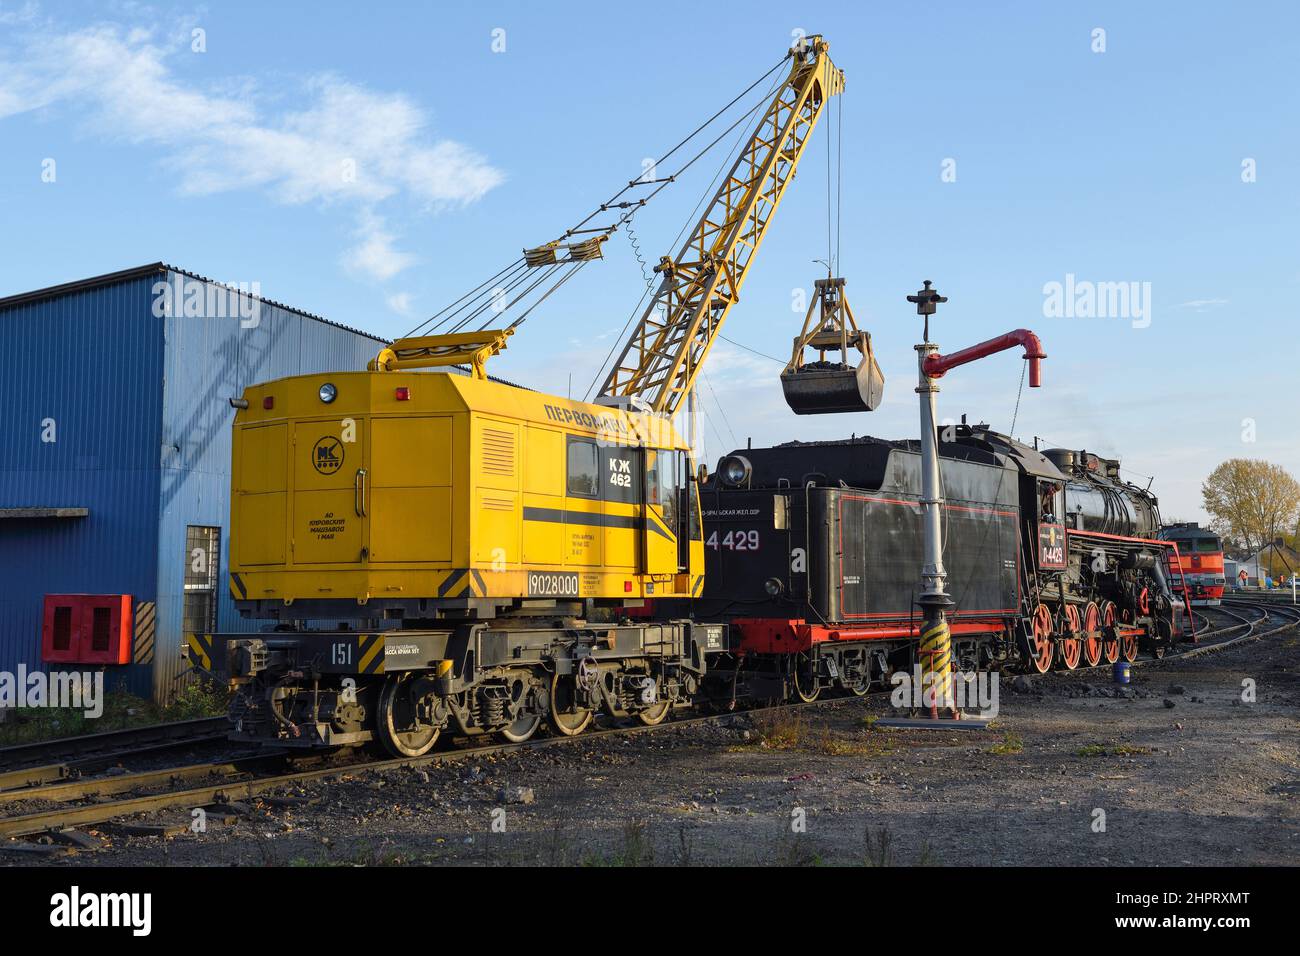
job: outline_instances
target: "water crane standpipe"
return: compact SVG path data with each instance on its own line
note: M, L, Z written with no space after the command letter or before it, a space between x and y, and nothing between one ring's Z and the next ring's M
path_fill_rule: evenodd
M924 342L915 346L918 356L922 466L922 508L924 539L924 561L921 571L921 593L918 600L924 615L917 652L922 678L922 699L929 716L938 720L941 709L955 718L962 717L954 699L950 631L946 614L954 603L946 592L947 578L942 559L942 521L943 499L938 451L936 397L940 387L935 382L951 369L1020 345L1029 364L1029 385L1036 388L1041 386L1041 361L1047 357L1036 334L1021 328L946 356L939 353L937 344L929 341L929 319L946 300L926 280L922 289L907 298L925 319Z

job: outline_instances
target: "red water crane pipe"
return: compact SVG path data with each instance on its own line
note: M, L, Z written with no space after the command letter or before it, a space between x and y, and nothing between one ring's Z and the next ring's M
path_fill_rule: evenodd
M1024 348L1024 357L1029 363L1029 387L1041 387L1041 361L1047 357L1036 334L1026 329L1017 329L1005 334L948 355L932 354L924 358L923 371L929 378L938 379L951 369L1020 345Z

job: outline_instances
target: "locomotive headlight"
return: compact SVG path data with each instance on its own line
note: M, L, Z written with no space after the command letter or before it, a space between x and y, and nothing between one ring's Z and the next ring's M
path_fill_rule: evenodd
M322 402L327 404L331 403L335 400L337 393L336 387L331 383L328 382L321 385L318 392L319 397Z
M740 487L748 483L752 470L750 463L744 456L735 455L726 457L720 462L718 473L724 484L733 487Z
M770 597L774 598L779 597L783 590L783 584L780 579L774 577L767 579L764 583L764 590Z

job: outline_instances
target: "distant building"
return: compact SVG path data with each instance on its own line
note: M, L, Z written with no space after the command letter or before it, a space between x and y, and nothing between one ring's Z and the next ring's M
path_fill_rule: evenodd
M122 687L165 704L172 698L185 666L180 651L185 632L256 628L235 613L223 569L228 567L231 399L252 382L330 369L362 369L384 343L382 339L160 263L0 299L0 572L0 671L105 667L107 689Z
M1246 586L1253 587L1260 586L1264 578L1270 577L1270 566L1276 579L1284 578L1289 581L1292 572L1300 573L1300 552L1286 546L1278 547L1270 545L1246 557L1232 559L1234 567L1230 574L1226 571L1229 561L1225 558L1225 575L1228 579L1230 587L1233 583L1240 584L1239 576L1241 571L1245 570L1247 574Z

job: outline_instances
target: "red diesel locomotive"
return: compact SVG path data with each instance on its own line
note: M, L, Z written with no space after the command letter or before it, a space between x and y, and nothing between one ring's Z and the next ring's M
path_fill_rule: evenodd
M1164 527L1160 535L1163 540L1172 542L1177 546L1179 575L1174 576L1173 583L1175 594L1182 594L1185 585L1186 595L1192 605L1211 606L1220 604L1226 584L1222 540L1217 534L1194 523L1181 523Z

